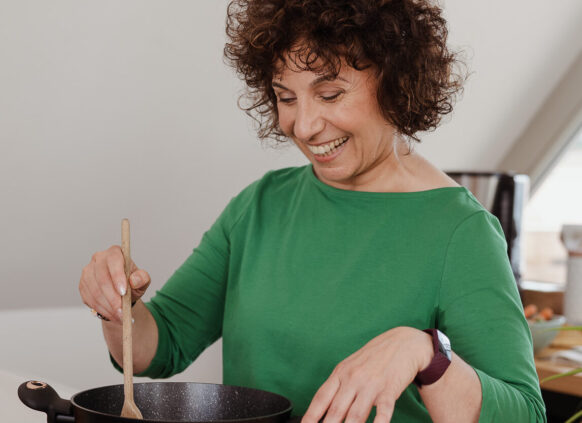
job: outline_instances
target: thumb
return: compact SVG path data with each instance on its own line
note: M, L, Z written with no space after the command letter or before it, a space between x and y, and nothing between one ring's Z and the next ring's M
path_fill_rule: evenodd
M149 285L151 281L150 277L147 271L142 269L138 269L132 273L131 272L130 279L130 284L133 290L145 291Z

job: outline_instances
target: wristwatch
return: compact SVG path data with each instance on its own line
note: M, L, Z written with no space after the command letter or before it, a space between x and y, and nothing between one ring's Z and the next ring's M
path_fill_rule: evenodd
M417 375L413 382L419 387L426 385L429 385L439 380L447 369L451 362L451 347L450 342L447 336L437 329L427 329L423 331L432 336L434 355L428 366L417 374Z

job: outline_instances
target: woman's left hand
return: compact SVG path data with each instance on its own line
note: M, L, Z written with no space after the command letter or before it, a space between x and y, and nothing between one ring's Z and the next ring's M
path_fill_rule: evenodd
M324 423L362 423L366 421L373 406L376 406L376 417L373 423L386 423L390 421L393 413L395 402L420 371L427 367L433 356L433 349L430 335L417 329L408 327L396 327L374 338L363 347L338 364L326 382L319 388L303 418L301 423L318 423L325 414Z

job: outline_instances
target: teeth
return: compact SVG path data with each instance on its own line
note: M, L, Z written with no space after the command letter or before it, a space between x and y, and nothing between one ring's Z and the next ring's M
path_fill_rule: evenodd
M315 146L308 146L309 150L314 154L321 155L329 155L328 153L332 152L339 146L348 140L349 137L346 136L335 140L330 142L323 145Z

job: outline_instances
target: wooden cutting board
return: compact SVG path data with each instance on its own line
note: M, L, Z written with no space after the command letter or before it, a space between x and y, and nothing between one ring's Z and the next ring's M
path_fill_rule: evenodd
M574 330L559 331L556 337L551 344L551 347L556 348L566 348L568 349L573 347L582 345L582 331Z

